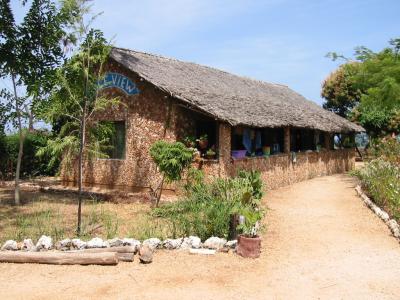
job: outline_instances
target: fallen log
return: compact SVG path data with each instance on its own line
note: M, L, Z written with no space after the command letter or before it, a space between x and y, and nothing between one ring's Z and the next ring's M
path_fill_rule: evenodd
M128 262L133 262L134 260L134 253L116 253L117 257L119 261Z
M0 252L0 262L15 263L34 263L43 264L66 265L117 265L119 261L116 253L104 252L106 253L71 253L49 252Z

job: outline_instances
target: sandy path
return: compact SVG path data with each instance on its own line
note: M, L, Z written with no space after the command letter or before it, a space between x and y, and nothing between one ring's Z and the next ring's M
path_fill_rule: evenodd
M354 180L342 174L315 179L271 192L266 196L266 203L269 208L266 231L263 238L263 251L261 259L247 260L231 254L219 254L214 257L191 256L181 252L158 251L152 265L141 265L137 262L131 263L122 263L116 267L23 265L0 264L0 299L60 298L75 299L109 298L118 299L313 299L400 299L400 245L391 235L387 228L362 202L354 192Z

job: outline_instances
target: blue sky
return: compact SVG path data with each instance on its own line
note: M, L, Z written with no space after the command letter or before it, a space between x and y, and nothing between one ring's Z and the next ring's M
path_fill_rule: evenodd
M363 45L375 50L379 50L386 46L389 39L400 36L400 0L350 0L346 1L332 0L305 0L301 1L287 0L166 0L130 0L95 0L92 8L93 12L103 12L92 25L103 30L108 38L113 38L115 46L149 52L219 68L236 74L267 81L285 84L311 100L321 104L320 91L322 80L340 64L325 58L326 52L335 51L351 57L355 46ZM17 0L12 1L17 5Z

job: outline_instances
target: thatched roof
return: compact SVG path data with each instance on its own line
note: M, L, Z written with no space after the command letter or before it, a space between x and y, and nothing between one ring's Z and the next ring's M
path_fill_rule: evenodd
M268 83L234 75L223 71L193 63L184 62L156 55L118 48L113 48L110 55L112 59L134 72L147 81L194 108L209 114L218 119L229 123L234 126L239 125L258 127L280 127L287 126L316 129L329 132L343 132L364 131L363 128L340 117L335 114L325 110L284 85Z

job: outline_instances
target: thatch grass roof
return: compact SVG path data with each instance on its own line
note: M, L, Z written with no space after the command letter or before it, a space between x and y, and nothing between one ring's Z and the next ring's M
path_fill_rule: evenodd
M112 59L172 96L186 103L196 109L207 113L220 120L225 121L234 126L239 125L258 127L282 127L287 126L316 129L329 132L344 132L365 131L362 127L357 125L326 110L295 92L286 86L259 81L231 74L217 69L164 57L120 48L113 48L110 55Z

